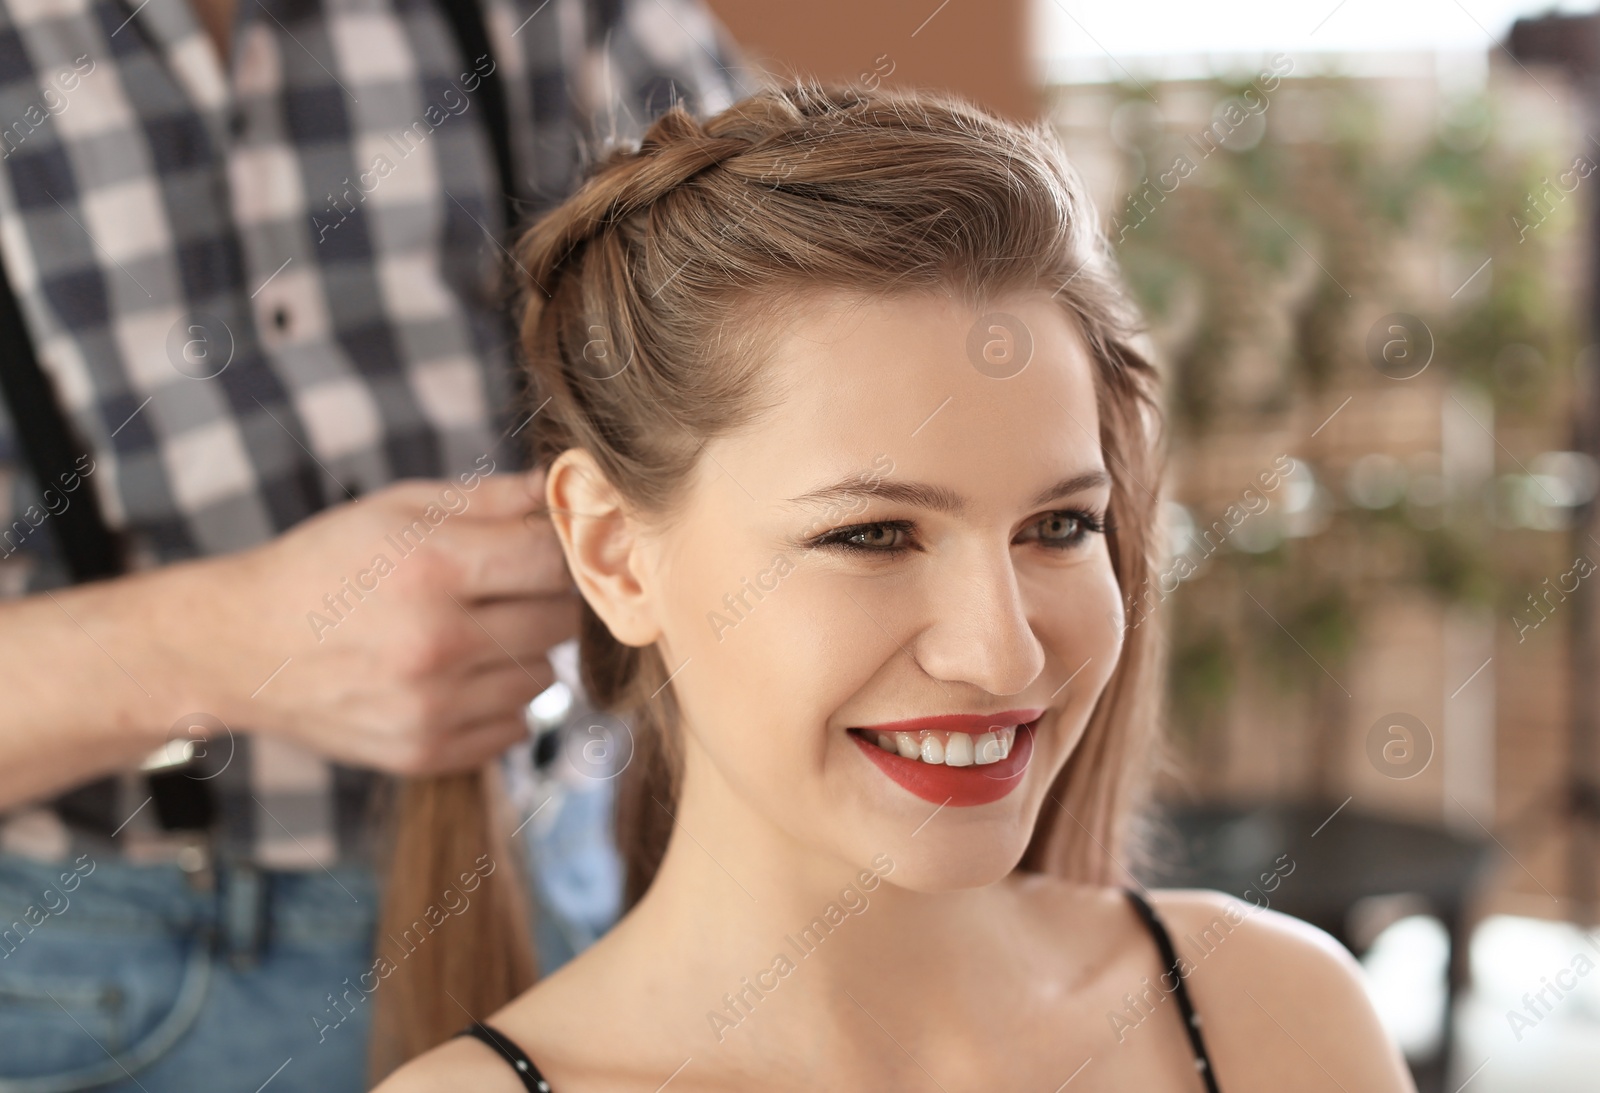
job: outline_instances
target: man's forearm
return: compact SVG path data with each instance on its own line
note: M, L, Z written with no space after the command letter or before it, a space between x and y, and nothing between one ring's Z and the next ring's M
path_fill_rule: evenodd
M208 605L201 601L199 571L216 563L201 560L0 603L0 809L39 800L111 772L131 767L166 742L171 725L184 715L204 708L205 676L193 654L195 634L202 632Z
M0 810L44 799L113 771L130 769L166 743L197 738L190 714L207 714L232 734L270 735L333 762L410 775L476 768L526 739L525 706L555 679L544 653L578 633L579 602L552 525L528 517L545 506L543 475L494 475L486 471L471 481L404 480L317 514L258 546L0 603ZM393 560L391 543L419 529L428 538Z

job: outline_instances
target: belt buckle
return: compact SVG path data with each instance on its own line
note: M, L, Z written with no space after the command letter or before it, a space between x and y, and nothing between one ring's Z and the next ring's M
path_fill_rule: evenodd
M212 891L215 886L214 847L210 833L202 830L180 830L170 831L131 828L120 837L126 842L123 848L124 859L134 864L176 864L184 873L191 888L197 891Z
M177 850L177 863L184 872L192 890L207 892L214 890L216 886L216 875L214 865L214 850L209 832L185 832L181 837L182 844Z

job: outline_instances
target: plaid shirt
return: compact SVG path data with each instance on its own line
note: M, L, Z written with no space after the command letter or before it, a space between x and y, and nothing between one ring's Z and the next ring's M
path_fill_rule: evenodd
M0 0L0 251L44 369L95 464L76 486L95 489L108 523L126 533L136 569L251 547L328 507L406 476L451 477L469 470L522 468L526 456L510 433L513 321L504 308L504 219L491 138L468 94L492 63L505 89L520 202L529 219L570 193L601 138L634 136L675 98L712 113L754 88L726 34L697 0L625 0L614 27L597 37L584 0L480 0L494 59L461 57L442 6L426 0L240 0L226 66L186 0ZM223 845L264 865L302 867L367 853L363 804L380 775L335 765L280 739L235 733L233 759L216 779ZM0 596L18 596L70 583L43 501L0 400ZM124 816L147 796L137 775L122 775ZM129 825L134 832L154 824L146 808Z

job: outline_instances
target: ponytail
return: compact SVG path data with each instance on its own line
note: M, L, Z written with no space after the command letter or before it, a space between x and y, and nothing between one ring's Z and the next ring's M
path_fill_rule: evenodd
M368 1061L369 1083L374 1085L407 1060L441 1043L470 1022L483 1019L534 984L537 974L525 875L510 837L495 764L482 769L431 777L407 779L399 785L389 829L388 861L375 952L377 978Z

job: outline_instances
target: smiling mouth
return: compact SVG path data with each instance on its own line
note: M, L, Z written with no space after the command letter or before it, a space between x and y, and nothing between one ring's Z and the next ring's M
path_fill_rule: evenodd
M945 765L950 767L983 766L996 763L1007 758L1013 749L1016 733L1022 725L1013 725L979 733L950 730L884 731L865 729L847 730L885 751L903 758L931 765Z
M1042 717L1015 726L976 728L970 731L932 729L892 731L851 728L846 731L864 757L892 782L927 802L958 807L988 804L1004 798L1020 785L1031 761L1036 728Z

